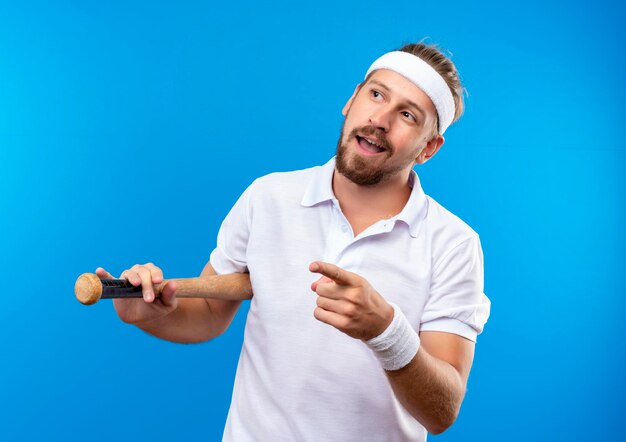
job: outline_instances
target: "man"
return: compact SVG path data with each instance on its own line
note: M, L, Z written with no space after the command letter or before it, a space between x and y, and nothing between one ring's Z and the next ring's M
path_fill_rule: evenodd
M295 172L270 174L255 181L243 194L222 223L217 244L201 276L235 272L250 272L253 291L224 439L230 441L384 441L425 440L427 432L441 433L455 421L462 403L474 353L474 341L488 318L490 305L483 292L482 252L476 232L423 193L413 166L430 160L444 143L443 132L463 112L462 89L455 66L434 47L416 43L384 55L375 61L342 110L345 118L335 157L323 166ZM164 279L161 270L152 264L134 266L121 275L143 288L144 300L114 300L119 318L161 338L177 342L201 342L217 336L228 327L241 302L175 298L175 284L168 284L161 298L155 301L152 285ZM99 277L112 277L102 268L97 269Z

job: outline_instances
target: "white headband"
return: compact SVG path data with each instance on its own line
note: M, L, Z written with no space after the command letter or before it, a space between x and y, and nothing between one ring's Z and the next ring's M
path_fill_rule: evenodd
M366 77L373 71L380 69L386 69L391 70L403 76L420 88L432 101L437 111L439 122L439 131L442 135L452 122L454 118L455 108L453 97L449 87L439 73L426 62L418 57L403 51L393 51L383 55L372 64L366 73Z

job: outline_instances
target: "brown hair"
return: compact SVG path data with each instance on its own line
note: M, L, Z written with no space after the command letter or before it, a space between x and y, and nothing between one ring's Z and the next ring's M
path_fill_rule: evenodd
M426 62L438 72L448 85L452 94L455 106L455 112L453 122L455 122L460 118L464 111L464 101L463 96L466 91L461 83L459 74L454 64L442 51L437 45L420 43L407 44L396 50L409 53L418 57Z

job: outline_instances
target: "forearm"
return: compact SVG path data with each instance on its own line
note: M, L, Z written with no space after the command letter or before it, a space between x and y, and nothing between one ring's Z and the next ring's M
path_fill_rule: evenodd
M459 373L453 366L446 362L431 356L422 345L418 352L408 365L398 370L386 371L388 379L397 398L410 414L426 427L430 433L437 434L442 432L452 425L458 415L465 392L465 384Z
M176 310L162 317L150 321L134 324L139 328L152 335L168 341L179 343L197 343L212 339L220 335L228 328L239 306L242 301L224 301L209 299L187 298L189 299L179 299Z

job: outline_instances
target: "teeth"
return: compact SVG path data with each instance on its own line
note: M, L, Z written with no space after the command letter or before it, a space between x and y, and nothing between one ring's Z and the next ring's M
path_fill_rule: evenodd
M366 138L364 138L367 142L379 148L383 149L384 148L380 145Z

